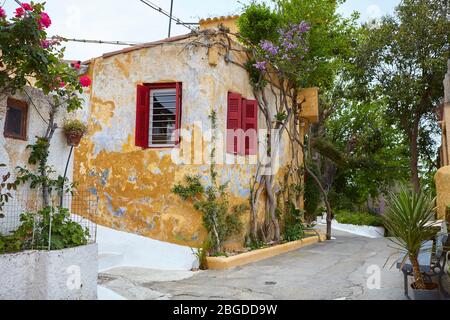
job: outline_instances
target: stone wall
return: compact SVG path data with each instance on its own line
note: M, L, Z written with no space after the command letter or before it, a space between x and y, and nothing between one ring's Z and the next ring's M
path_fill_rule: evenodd
M170 192L175 184L183 180L185 174L199 174L208 183L209 164L203 160L209 158L210 142L204 134L210 127L211 110L216 110L218 118L218 130L226 134L227 92L236 92L248 99L254 98L247 71L241 65L246 61L244 55L234 52L227 58L233 62L226 62L223 53L202 47L187 50L186 43L194 39L187 38L176 42L162 43L108 55L90 61L89 73L93 81L92 87L86 91L87 101L81 117L89 123L90 132L82 142L75 156L75 180L99 197L99 215L96 222L107 227L185 246L201 246L206 233L202 225L202 215L193 208L190 202L182 201ZM181 128L201 137L196 144L183 140L178 151L183 155L195 150L204 156L189 163L173 163L172 158L173 149L142 149L135 146L136 88L139 83L182 82L183 86L182 98L183 102ZM256 164L249 164L249 157L238 157L241 163L216 165L220 182L229 182L230 200L231 205L248 203L250 192L250 181L256 170ZM291 152L286 136L282 142L280 164L285 166ZM243 234L230 241L229 246L242 246L244 235L249 231L246 227ZM225 155L227 146L218 144L217 153ZM249 226L249 213L241 216L245 226ZM260 113L259 128L265 128L264 119ZM274 99L272 92L267 92L268 99ZM208 57L214 51L216 59ZM280 169L279 177L284 173ZM261 219L265 216L261 210Z

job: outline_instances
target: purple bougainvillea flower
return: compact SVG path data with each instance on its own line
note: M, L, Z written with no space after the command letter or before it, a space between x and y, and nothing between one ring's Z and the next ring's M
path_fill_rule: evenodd
M261 62L256 62L253 66L257 69L262 71L266 70L266 68L267 62L265 61L259 61Z

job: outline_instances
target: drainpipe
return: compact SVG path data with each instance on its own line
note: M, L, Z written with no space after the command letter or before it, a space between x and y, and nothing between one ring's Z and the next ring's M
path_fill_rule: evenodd
M63 207L63 203L65 191L65 182L67 175L68 168L71 158L73 152L74 146L71 146L68 158L66 164L63 179L63 184L61 192L62 192L60 199L60 205L61 209Z

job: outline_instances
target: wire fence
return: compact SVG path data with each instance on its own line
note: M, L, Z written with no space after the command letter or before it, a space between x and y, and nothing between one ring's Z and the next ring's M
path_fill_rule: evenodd
M24 250L41 249L51 249L60 242L63 247L65 239L57 239L62 237L58 234L62 219L64 220L64 225L74 222L78 225L72 224L72 228L80 228L76 225L82 226L82 237L81 242L88 242L85 244L95 243L97 235L97 226L94 221L97 214L98 206L98 197L87 191L77 190L62 196L54 195L50 198L50 205L46 211L44 207L40 190L19 190L11 193L13 197L3 206L3 218L0 218L0 235L5 236L10 236L18 233L24 245ZM61 210L58 208L64 208L68 210Z

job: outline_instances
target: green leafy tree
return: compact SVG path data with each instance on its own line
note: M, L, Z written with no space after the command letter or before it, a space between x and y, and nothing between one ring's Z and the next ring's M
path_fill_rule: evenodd
M442 97L444 77L449 56L450 23L449 17L449 2L444 0L403 0L395 10L394 15L385 16L379 22L365 24L362 30L363 35L361 44L357 47L354 71L356 82L360 89L361 99L365 98L375 100L382 97L386 104L386 117L392 125L401 129L408 142L410 155L409 161L411 182L417 192L420 188L420 166L429 163L433 157L430 153L430 143L433 139L432 135L437 131L436 110Z
M307 156L309 148L303 143L298 129L300 125L298 116L302 107L297 103L300 88L318 86L325 90L332 87L339 72L351 52L353 34L356 30L355 21L356 15L346 20L336 12L341 1L332 1L318 0L312 1L282 0L273 2L273 7L253 2L247 6L239 21L241 40L248 48L256 62L247 65L257 100L265 119L266 127L270 130L280 130L280 134L287 132L295 150L302 149ZM275 242L280 239L280 227L275 213L277 209L274 187L274 177L257 173L251 188L252 219L255 220L259 196L264 192L267 198L266 219L262 228L263 240L268 240L269 227L273 225ZM307 166L307 162L294 157L289 165L291 182L297 186L303 178L302 166L318 185L324 198L328 213L327 238L331 238L332 209L327 199L327 192L320 180ZM279 102L271 106L265 97L265 89L273 92L280 91L277 98ZM270 135L266 142L269 158L279 145L279 141L272 141ZM273 21L262 24L251 18L260 16ZM275 34L267 29L268 25L280 25ZM255 223L252 223L252 238L256 237ZM298 203L301 199L297 197L293 203ZM280 84L275 90L274 83Z

